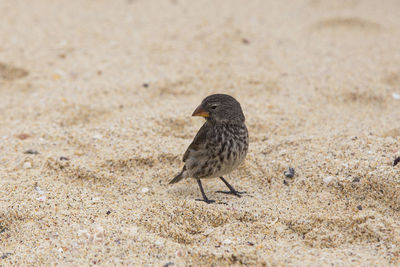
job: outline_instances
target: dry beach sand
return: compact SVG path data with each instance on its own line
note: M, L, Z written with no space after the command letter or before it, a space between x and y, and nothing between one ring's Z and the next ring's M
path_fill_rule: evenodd
M400 265L400 164L393 167L393 160L400 155L400 4L399 0L207 1L146 1L142 0L94 1L10 1L2 0L0 7L0 265L70 266L115 264L168 266L287 265ZM168 182L182 167L181 156L204 120L189 116L204 97L216 91L231 94L240 101L246 115L251 141L246 162L226 178L235 188L248 192L242 199L214 192L225 189L223 183L215 179L203 182L208 197L218 201L211 206L194 200L201 196L196 182L190 179L168 187ZM286 178L283 171L292 166L296 172L294 178Z

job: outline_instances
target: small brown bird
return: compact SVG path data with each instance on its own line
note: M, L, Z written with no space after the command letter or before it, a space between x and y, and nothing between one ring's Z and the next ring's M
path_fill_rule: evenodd
M239 196L244 192L237 192L222 176L229 173L233 170L245 159L249 144L248 131L245 124L245 117L243 113L239 102L229 95L223 94L216 94L206 97L193 113L192 116L202 116L207 120L200 129L186 151L183 157L184 166L181 172L168 183L173 184L178 182L185 178L196 178L200 189L203 199L195 199L209 203L216 202L208 199L204 192L200 179L219 177L229 189L229 191L217 191L217 192Z

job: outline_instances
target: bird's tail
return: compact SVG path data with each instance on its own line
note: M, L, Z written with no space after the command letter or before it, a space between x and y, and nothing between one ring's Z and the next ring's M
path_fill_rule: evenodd
M176 183L180 181L184 178L183 174L185 170L185 168L184 166L183 170L170 181L169 184L172 184Z

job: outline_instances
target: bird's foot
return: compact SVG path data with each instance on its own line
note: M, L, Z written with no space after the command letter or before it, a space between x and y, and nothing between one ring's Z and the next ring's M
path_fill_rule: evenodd
M240 192L235 190L233 191L216 191L217 193L230 194L234 195L240 198L242 194L246 194L248 192L242 191L244 192Z
M203 199L194 199L197 201L202 201L208 204L215 203L215 200Z

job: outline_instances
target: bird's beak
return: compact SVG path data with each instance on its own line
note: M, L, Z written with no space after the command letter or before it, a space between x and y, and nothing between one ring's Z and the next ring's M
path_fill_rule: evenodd
M199 105L193 113L192 116L198 116L205 117L205 118L209 117L209 112L208 112L204 109L202 105Z

